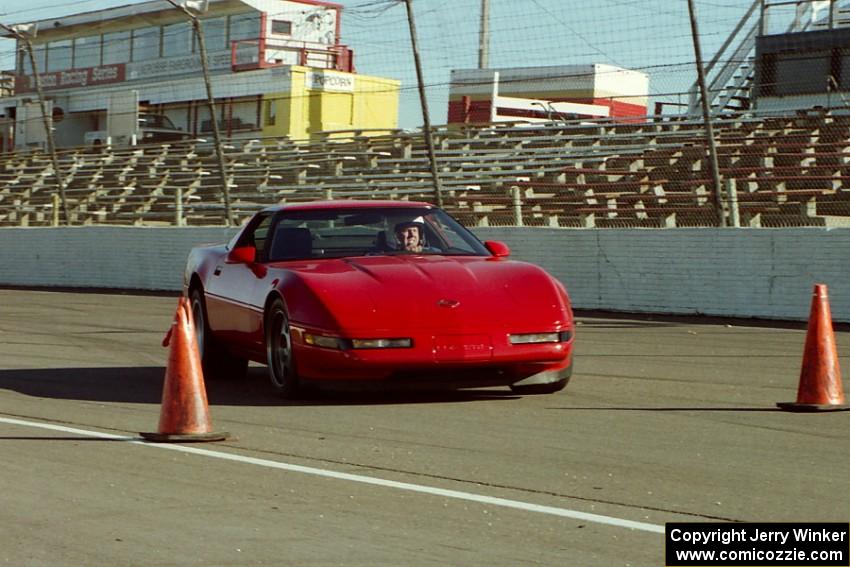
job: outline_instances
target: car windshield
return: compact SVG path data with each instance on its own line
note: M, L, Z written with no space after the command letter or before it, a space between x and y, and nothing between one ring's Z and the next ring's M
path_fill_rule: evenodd
M269 233L271 241L264 247L268 261L300 259L413 254L424 255L489 256L489 252L475 236L442 210L429 207L376 207L372 208L328 209L282 211L277 215ZM268 240L263 233L263 241Z

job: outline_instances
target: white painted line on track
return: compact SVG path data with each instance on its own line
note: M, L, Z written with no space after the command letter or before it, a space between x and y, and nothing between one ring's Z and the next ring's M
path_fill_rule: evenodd
M520 501L389 480L286 463L199 448L195 446L175 444L149 443L137 437L123 436L44 423L0 417L0 423L19 426L36 428L90 437L127 442L153 448L169 450L269 468L390 488L479 503L580 520L594 523L655 533L664 533L664 526L550 506L539 505Z

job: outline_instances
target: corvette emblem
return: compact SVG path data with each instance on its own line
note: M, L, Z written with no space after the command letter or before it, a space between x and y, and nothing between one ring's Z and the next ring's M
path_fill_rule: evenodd
M461 304L458 300L450 299L440 299L437 303L438 306L446 308L455 308Z

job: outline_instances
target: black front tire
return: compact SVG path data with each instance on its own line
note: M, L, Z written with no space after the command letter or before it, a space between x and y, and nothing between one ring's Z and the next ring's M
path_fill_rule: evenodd
M274 389L281 397L290 399L295 398L300 394L301 386L295 369L291 330L287 311L281 299L276 299L269 307L265 317L265 336L268 370L271 384Z
M195 288L190 294L191 309L202 366L204 376L213 379L243 379L247 372L248 360L244 358L233 356L214 340L209 327L203 291L199 288Z

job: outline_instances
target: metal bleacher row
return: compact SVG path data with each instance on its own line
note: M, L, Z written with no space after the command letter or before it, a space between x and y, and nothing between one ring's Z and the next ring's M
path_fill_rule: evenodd
M719 222L702 121L664 118L637 123L596 122L470 125L434 128L434 138L445 208L465 224L573 227L661 227L716 226ZM727 115L714 122L720 174L725 190L734 183L742 226L850 226L850 190L844 186L850 175L850 116L815 109L782 116ZM383 198L435 201L425 143L421 132L328 132L306 143L283 139L228 142L225 159L232 209L239 222L267 205L320 199ZM129 148L80 148L60 151L59 159L71 224L156 225L219 225L225 223L218 161L210 142L195 141L169 145L148 145ZM57 222L59 205L51 160L41 151L0 154L0 226L48 226Z

